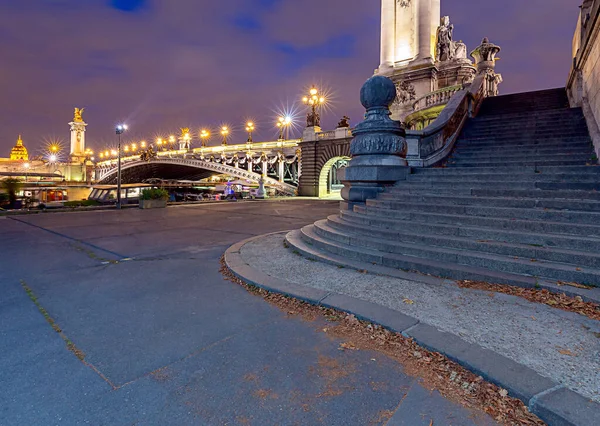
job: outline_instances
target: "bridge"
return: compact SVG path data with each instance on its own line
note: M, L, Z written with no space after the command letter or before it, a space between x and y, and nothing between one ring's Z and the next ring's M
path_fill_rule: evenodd
M262 142L248 142L243 144L202 147L185 150L170 150L154 152L152 156L130 155L121 157L122 167L121 179L123 183L137 183L154 179L198 181L216 174L224 174L234 178L257 183L262 176L265 185L284 195L326 196L337 185L336 172L337 168L345 166L350 157L349 147L352 136L349 127L327 132L316 132L311 128L307 128L302 139L281 140ZM117 158L97 162L95 170L95 182L103 184L117 183Z

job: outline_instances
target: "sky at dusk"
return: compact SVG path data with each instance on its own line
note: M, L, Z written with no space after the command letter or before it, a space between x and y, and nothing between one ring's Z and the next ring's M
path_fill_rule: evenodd
M20 132L32 155L41 155L44 140L61 139L67 148L73 107L85 107L84 118L88 124L87 145L96 149L115 144L114 125L125 121L131 128L126 140L150 140L157 135L177 134L180 127L189 127L196 133L203 127L215 129L225 122L233 129L231 144L246 141L242 123L251 118L258 125L254 140L273 140L278 136L274 124L280 111L297 110L299 135L306 115L299 99L312 83L327 89L331 101L321 123L324 130L332 129L343 114L349 115L353 126L364 114L359 102L359 88L379 64L380 0L0 0L0 157L6 157ZM571 42L580 0L442 0L442 15L449 15L455 26L454 38L463 40L471 52L485 35L502 48L496 70L504 75L500 93L507 93L564 86L571 61ZM219 144L218 137L213 137L212 144Z

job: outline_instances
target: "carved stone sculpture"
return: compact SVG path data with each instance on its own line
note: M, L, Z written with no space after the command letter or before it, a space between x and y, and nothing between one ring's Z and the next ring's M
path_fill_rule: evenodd
M410 83L405 81L401 81L396 84L396 97L394 103L398 105L402 105L408 102L416 100L416 92L415 87Z
M344 115L342 119L338 122L337 128L349 128L350 126L349 122L350 118L349 117Z
M338 171L338 177L344 184L342 191L342 196L344 200L341 205L341 209L352 209L354 205L364 203L366 199L375 197L385 186L390 185L399 180L405 179L408 172L407 164L405 159L406 151L405 131L401 123L390 118L391 114L389 108L396 97L396 86L389 78L375 75L368 80L361 89L361 103L366 109L365 119L354 128L353 132L354 138L351 143L350 150L352 157L349 166Z
M441 19L441 23L438 28L437 35L437 60L442 61L447 61L455 58L455 44L452 39L453 35L454 26L450 22L449 16L445 16Z

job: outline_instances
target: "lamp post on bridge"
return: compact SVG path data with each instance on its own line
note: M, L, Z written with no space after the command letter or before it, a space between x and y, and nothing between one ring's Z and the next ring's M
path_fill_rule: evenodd
M303 103L311 108L311 112L307 116L307 127L320 127L320 115L317 108L325 104L326 100L323 96L319 96L319 91L314 85L309 91L309 95L302 98Z
M251 143L253 142L252 138L252 134L255 128L254 123L250 121L246 123L246 132L248 132L248 137L247 142Z
M202 129L200 133L201 145L202 147L206 147L207 141L210 137L210 133L208 130L204 129Z
M118 137L118 144L117 153L118 157L117 170L117 201L116 208L121 210L121 150L121 136L128 128L128 126L124 124L121 124L116 127L116 133Z
M283 139L284 141L284 130L287 130L292 123L292 119L288 116L284 117L280 116L277 123L276 124L279 129L279 136L278 140L282 141Z
M229 134L229 129L227 126L223 126L221 130L221 135L223 136L223 140L222 145L225 146L227 145L227 137Z

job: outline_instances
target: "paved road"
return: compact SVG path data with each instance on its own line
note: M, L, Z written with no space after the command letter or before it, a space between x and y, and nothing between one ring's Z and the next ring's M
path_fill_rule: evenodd
M452 425L493 424L488 420L423 389L414 379L404 374L400 366L382 355L357 351L338 351L339 343L318 331L324 324L290 317L219 275L219 258L229 245L253 235L296 228L335 212L338 202L293 200L280 202L234 203L176 207L159 210L134 210L46 214L0 219L0 257L2 261L0 296L0 425L371 425L383 424L391 412L397 413L388 425ZM86 355L84 364L66 348L64 340L51 328L20 284L27 284L67 337Z

